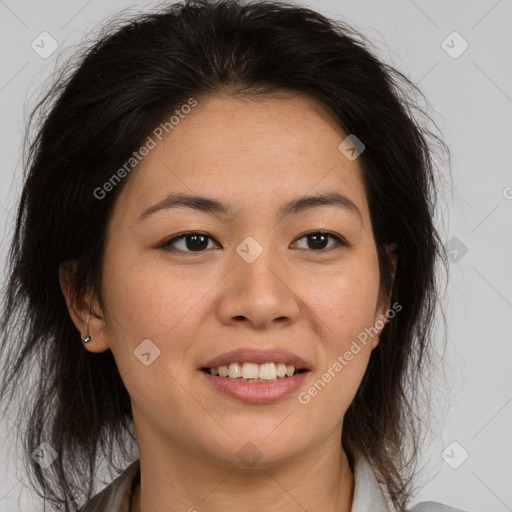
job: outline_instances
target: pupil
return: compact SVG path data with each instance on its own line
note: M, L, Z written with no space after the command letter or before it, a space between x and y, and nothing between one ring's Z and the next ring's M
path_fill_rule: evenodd
M324 248L326 240L327 240L327 235L325 234L317 234L315 235L309 235L309 239L312 240L313 238L314 242L312 248ZM323 238L321 239L323 240L319 240L319 237Z
M208 244L207 239L204 235L196 234L194 235L190 235L187 237L187 241L186 245L189 250L200 250L206 248ZM190 240L194 240L196 242L194 245L194 241L192 244L188 243ZM202 245L201 242L197 244L197 239L202 239Z

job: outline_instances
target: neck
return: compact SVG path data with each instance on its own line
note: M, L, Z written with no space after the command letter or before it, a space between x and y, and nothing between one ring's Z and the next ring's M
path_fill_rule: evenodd
M214 461L198 460L193 453L177 449L152 451L150 447L147 451L139 444L141 477L132 497L130 512L174 512L185 510L195 512L207 509L211 512L255 512L263 509L267 512L294 512L299 509L310 510L322 510L326 512L350 512L354 493L354 474L346 454L338 442L334 447L331 441L311 452L295 457L286 463L241 469Z

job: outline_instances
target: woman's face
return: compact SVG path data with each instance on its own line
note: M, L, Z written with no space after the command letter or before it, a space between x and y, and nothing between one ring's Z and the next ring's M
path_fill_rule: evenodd
M250 460L266 466L339 442L344 414L354 397L378 338L361 343L357 337L375 324L377 315L385 313L389 304L378 305L379 267L360 166L341 152L338 146L346 137L326 110L315 101L294 95L282 94L251 99L216 96L204 98L165 135L145 156L119 196L109 222L103 272L104 318L91 322L92 341L84 347L96 353L110 347L131 398L139 447L160 454L163 446L213 463L242 467ZM294 378L299 384L280 396L275 390L284 383L230 382L234 395L223 391L212 381L229 377L209 376L201 369L218 356L237 349L286 351L302 359L308 371ZM180 205L142 213L165 199L170 193L205 197L222 204L225 211ZM329 194L346 197L345 203L300 202L297 208L284 207L300 198ZM276 352L267 362L286 362L289 357ZM230 358L238 363L251 362L251 354ZM203 236L175 238L193 231Z

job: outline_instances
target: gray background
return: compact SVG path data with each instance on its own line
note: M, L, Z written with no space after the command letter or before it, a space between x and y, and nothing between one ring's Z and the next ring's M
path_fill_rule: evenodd
M510 52L512 45L512 0L451 1L441 0L359 1L311 0L303 3L327 15L346 20L373 40L381 57L398 68L419 85L430 103L432 114L452 152L453 194L446 197L446 208L439 213L440 231L449 249L466 248L467 252L452 253L449 282L443 308L448 318L447 373L451 394L435 396L440 410L449 405L449 414L441 413L434 441L422 455L427 467L417 484L422 486L416 501L436 500L470 511L512 512L512 445L510 438L512 419L511 355L512 297L511 261L512 177L511 169L512 75ZM0 259L3 268L21 184L21 140L28 115L59 62L73 50L72 46L98 29L98 24L124 8L155 6L155 2L54 1L0 0L0 109L0 224L2 228ZM9 430L13 426L10 418L3 418L0 427L0 512L42 509L41 503L30 494L25 476ZM60 46L45 60L31 48L31 43L46 30ZM456 30L470 46L458 56L464 42L451 34Z

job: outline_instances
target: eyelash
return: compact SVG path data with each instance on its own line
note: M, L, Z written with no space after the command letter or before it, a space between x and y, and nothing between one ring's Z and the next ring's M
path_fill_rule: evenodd
M207 252L207 250L195 251L184 250L175 248L171 245L179 240L184 239L188 236L195 235L200 235L210 239L210 240L214 240L214 238L202 232L193 231L191 232L187 232L169 239L159 246L159 248L167 252L178 252L189 255L199 254ZM349 245L340 237L330 232L324 231L311 231L300 236L297 241L312 235L326 235L336 240L339 246L344 247ZM318 250L308 249L299 249L299 251L304 251L323 254L333 249L333 247Z

